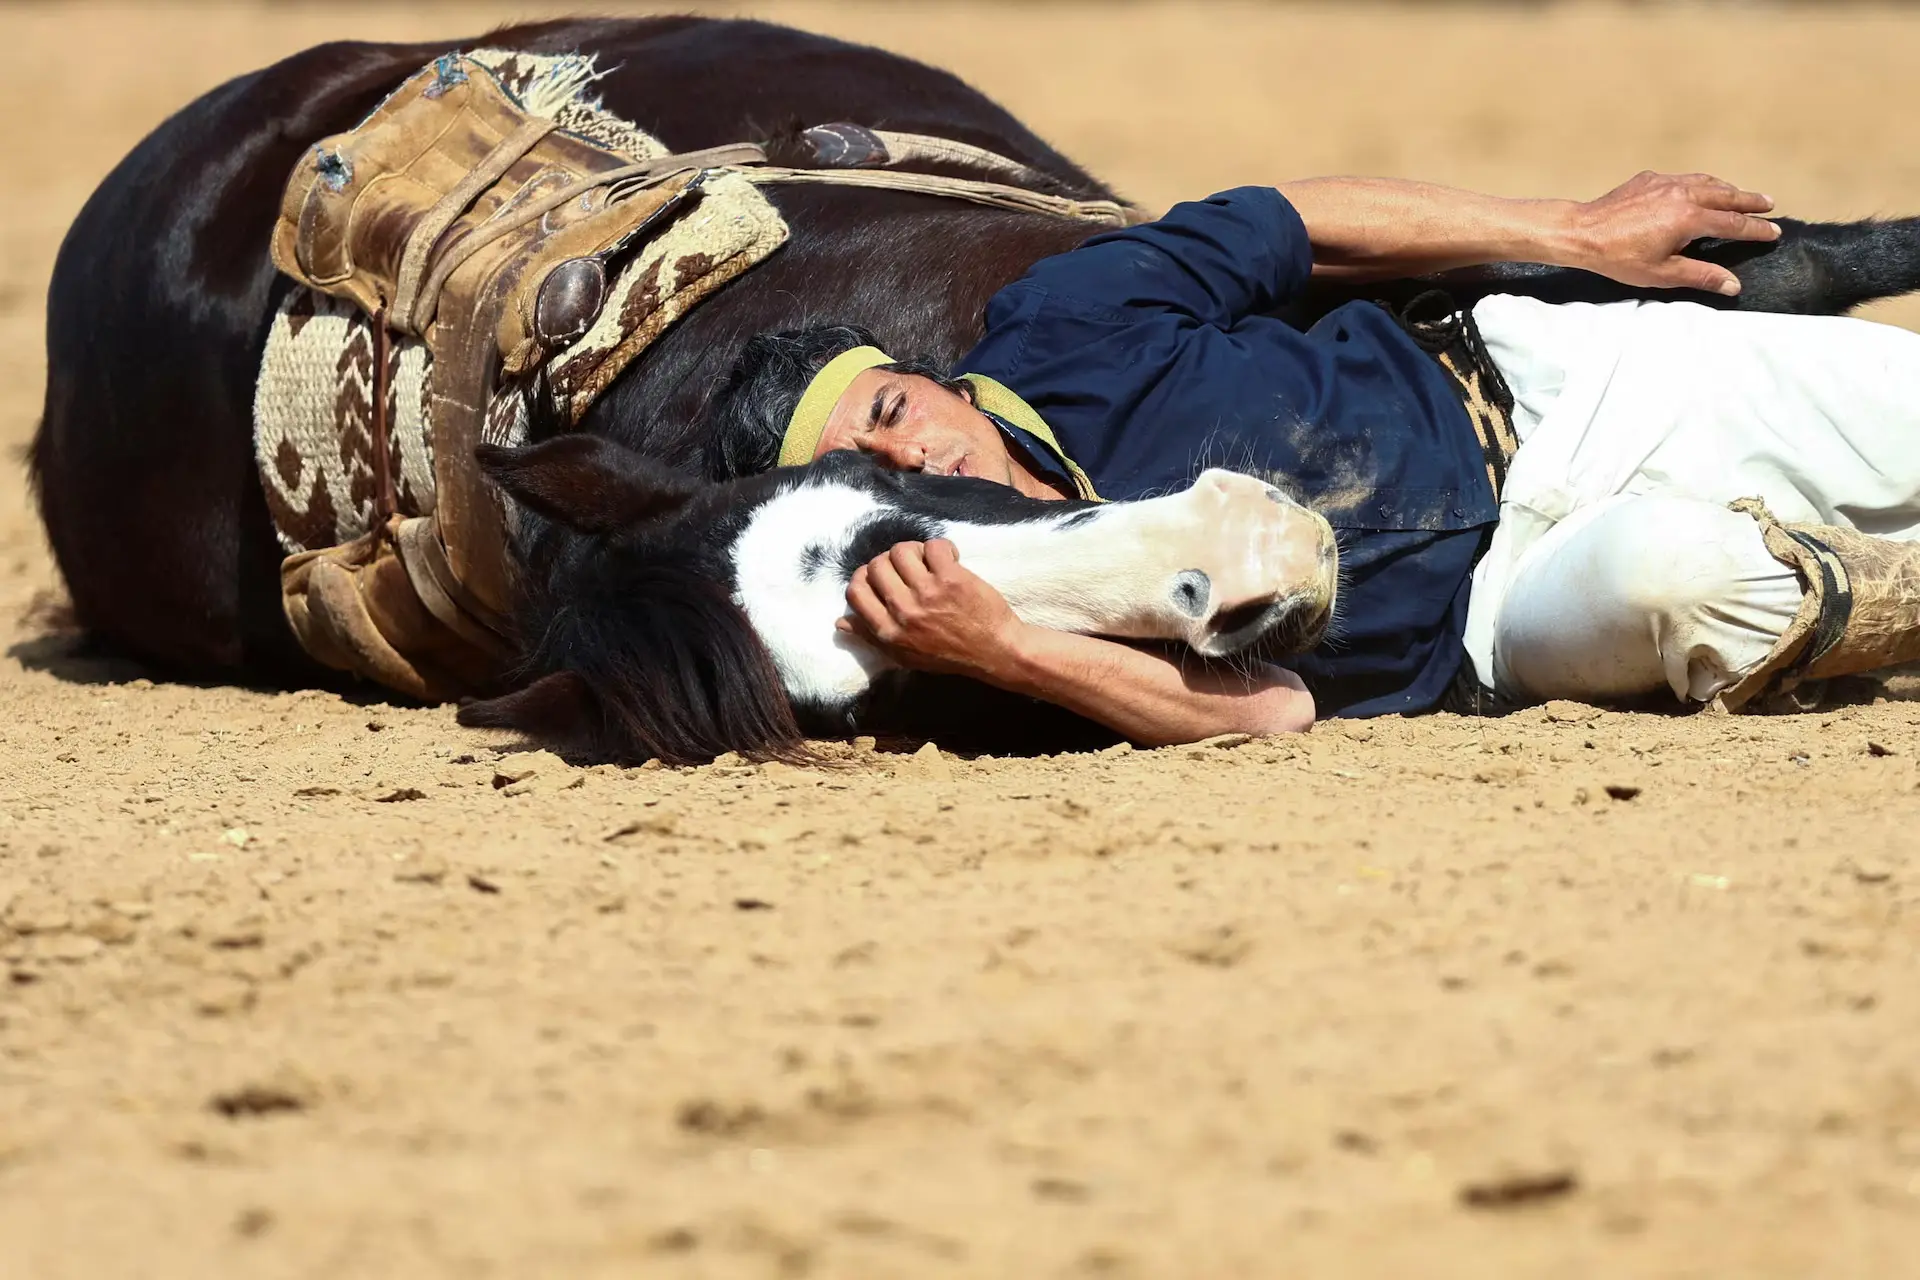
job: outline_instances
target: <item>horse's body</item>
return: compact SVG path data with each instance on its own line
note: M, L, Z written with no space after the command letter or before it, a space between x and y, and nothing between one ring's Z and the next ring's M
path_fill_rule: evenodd
M277 544L253 465L252 392L269 318L288 284L272 270L265 248L287 174L314 140L353 126L405 77L446 50L478 45L595 54L608 74L595 88L609 107L679 151L761 140L778 163L806 164L793 139L804 126L842 120L972 142L1027 165L1058 193L1092 199L1112 195L1000 108L950 75L892 55L766 24L686 18L542 23L448 44L321 46L216 89L163 124L108 176L76 220L58 259L49 296L47 405L32 458L50 538L80 621L95 636L171 671L206 678L312 685L338 679L301 652L282 616ZM976 340L985 300L1041 257L1071 248L1094 229L1065 219L977 207L923 195L812 185L772 193L793 231L788 247L682 319L610 387L580 428L688 473L702 470L698 425L704 400L751 334L828 322L864 323L894 352L952 360ZM1795 223L1775 246L1710 246L1704 251L1733 263L1747 287L1739 306L1822 313L1920 286L1920 231L1910 222L1811 227ZM1628 292L1581 274L1507 266L1454 280L1463 301L1500 287L1551 297L1618 297ZM593 553L593 537L563 523L533 519L519 549L529 583ZM1298 305L1302 315L1341 299L1332 285Z
M34 457L46 524L81 622L93 633L168 669L202 677L314 684L337 678L301 653L281 615L278 548L251 459L252 390L270 315L288 283L277 278L265 250L287 176L314 140L352 127L404 78L447 49L487 44L542 52L593 51L609 74L596 88L610 107L678 150L789 136L805 125L845 119L973 141L1059 178L1065 194L1109 194L1000 109L951 76L878 52L763 24L664 19L543 23L446 45L324 45L222 86L163 123L108 177L77 218L58 259L49 298L47 403ZM691 431L703 400L752 333L851 317L867 323L895 350L952 359L971 342L986 298L1040 257L1069 247L1089 233L1087 225L884 192L810 186L774 195L793 232L786 249L673 327L597 404L582 425L671 463L697 469L700 451Z

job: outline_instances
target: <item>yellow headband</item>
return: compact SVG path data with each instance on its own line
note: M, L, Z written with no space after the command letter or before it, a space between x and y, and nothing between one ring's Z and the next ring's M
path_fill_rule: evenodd
M803 465L812 461L834 407L856 377L867 370L894 362L892 357L876 347L861 346L842 353L828 362L813 379L794 410L783 438L777 465L781 467Z

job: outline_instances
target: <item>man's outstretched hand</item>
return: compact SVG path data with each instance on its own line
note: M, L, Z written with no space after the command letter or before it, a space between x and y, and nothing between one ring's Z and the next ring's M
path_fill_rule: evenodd
M1761 242L1778 239L1781 228L1761 216L1774 208L1771 199L1706 174L1668 175L1645 171L1600 198L1575 206L1570 231L1574 242L1573 261L1563 264L1581 267L1633 286L1695 289L1731 296L1740 293L1740 283L1728 268L1681 256L1681 250L1695 240L1708 237Z

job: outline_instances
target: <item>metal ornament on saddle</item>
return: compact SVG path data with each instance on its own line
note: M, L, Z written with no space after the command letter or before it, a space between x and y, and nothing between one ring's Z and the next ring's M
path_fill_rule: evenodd
M1139 211L1108 201L1079 201L1007 184L1037 177L1016 162L961 144L834 123L804 133L824 169L776 168L756 143L677 154L586 96L597 75L591 58L481 50L444 56L405 82L358 127L317 144L290 178L271 245L275 266L298 282L271 323L254 405L256 455L268 505L288 557L281 568L284 611L303 648L319 661L420 699L441 700L497 688L512 662L509 512L472 460L477 443L521 443L530 388L543 373L567 421L577 422L598 395L677 318L784 244L789 229L758 187L810 181L914 192L1114 225L1140 221ZM915 163L971 166L1008 182L974 180L884 168Z

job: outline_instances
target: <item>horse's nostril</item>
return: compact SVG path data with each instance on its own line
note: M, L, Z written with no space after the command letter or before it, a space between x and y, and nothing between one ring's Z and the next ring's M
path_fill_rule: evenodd
M1266 497L1274 503L1282 505L1291 505L1291 499L1280 489L1271 485L1266 485L1265 490Z
M1196 618L1202 617L1210 601L1211 583L1207 574L1199 570L1186 570L1177 574L1170 594L1175 607L1186 616Z

